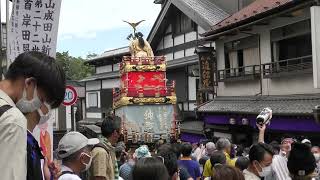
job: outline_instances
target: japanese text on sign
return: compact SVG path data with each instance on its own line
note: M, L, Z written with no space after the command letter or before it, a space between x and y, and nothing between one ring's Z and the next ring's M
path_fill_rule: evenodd
M36 51L44 53L50 56L55 57L56 50L57 34L59 18L61 2L61 0L13 0L13 9L9 26L8 41L9 41L8 52L8 57L11 62L20 54L27 51Z

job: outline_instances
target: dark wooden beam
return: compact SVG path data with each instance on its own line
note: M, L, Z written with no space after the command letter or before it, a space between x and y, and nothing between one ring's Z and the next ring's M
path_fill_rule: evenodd
M198 46L197 45L197 40L193 40L195 41L186 42L186 43L175 46L168 48L160 50L159 50L155 53L158 55L164 55L166 54L175 52L187 49L194 47Z

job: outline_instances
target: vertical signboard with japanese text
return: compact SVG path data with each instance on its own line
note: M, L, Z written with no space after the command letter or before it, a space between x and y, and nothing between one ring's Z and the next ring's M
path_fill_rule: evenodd
M57 38L59 19L60 12L61 0L13 0L13 7L10 21L9 25L8 42L8 47L7 56L10 62L11 62L20 54L27 51L35 51L42 52L52 57L55 57L56 51Z
M22 53L28 51L35 51L44 53L52 57L56 57L57 36L60 12L61 0L12 0L12 11L9 24L8 25L9 30L8 35L7 54L8 64L12 63L17 56ZM44 155L51 161L52 160L53 128L53 123L57 118L57 114L54 109L51 113L50 120L46 123L36 127L33 133L37 139Z
M198 92L197 98L198 104L202 104L208 100L208 94L214 94L215 92L215 86L217 86L216 73L216 68L217 68L215 59L214 54L213 55L214 50L213 48L203 47L198 47L196 50L197 55L198 53L199 59L200 80L200 88Z

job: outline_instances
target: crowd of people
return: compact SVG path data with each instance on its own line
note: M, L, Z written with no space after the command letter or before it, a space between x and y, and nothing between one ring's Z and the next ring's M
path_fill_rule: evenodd
M141 144L137 147L129 147L122 141L120 128L121 124L120 119L112 116L106 117L101 125L102 139L90 139L78 132L69 132L60 140L56 153L57 157L62 161L61 165L49 161L42 154L39 144L32 134L33 129L38 125L47 122L50 116L50 110L58 107L64 99L66 78L62 69L53 58L39 52L27 52L20 55L10 66L4 80L0 82L0 162L1 179L8 180L81 180L84 174L90 180L215 180L320 180L320 148L307 139L300 140L284 135L280 143L273 141L267 144L264 137L267 126L263 124L257 126L259 133L258 141L249 147L234 144L227 138L214 139L192 144L185 142L167 142L163 140L159 140L154 147Z
M150 148L146 145L141 145L136 148L128 148L123 142L119 141L120 120L109 116L102 124L101 129L104 139L100 140L100 144L95 144L92 148L91 154L85 152L86 148L79 149L74 155L78 156L73 162L62 159L63 167L79 167L79 169L72 169L74 173L79 175L80 172L88 170L88 175L90 180L104 179L145 180L254 180L315 180L319 179L319 169L320 165L319 156L319 147L311 145L310 141L306 139L300 142L291 137L284 137L280 144L273 142L269 144L264 142L265 125L258 127L259 131L259 141L247 148L241 148L231 143L229 139L225 138L220 138L216 141L207 141L192 144L185 142L179 143L175 142L167 143L161 139L155 146ZM58 153L65 152L63 148L67 146L62 140L76 132L66 134L59 144ZM67 180L70 175L61 175L59 180ZM93 140L88 140L84 145L90 145ZM79 180L78 175L73 175L75 180ZM71 162L67 165L65 162Z

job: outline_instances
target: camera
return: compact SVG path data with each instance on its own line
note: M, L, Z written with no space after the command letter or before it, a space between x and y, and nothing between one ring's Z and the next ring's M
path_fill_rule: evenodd
M270 124L270 120L272 119L272 109L268 107L266 108L264 108L261 113L257 116L256 121L256 123L262 126L262 125L266 124Z

